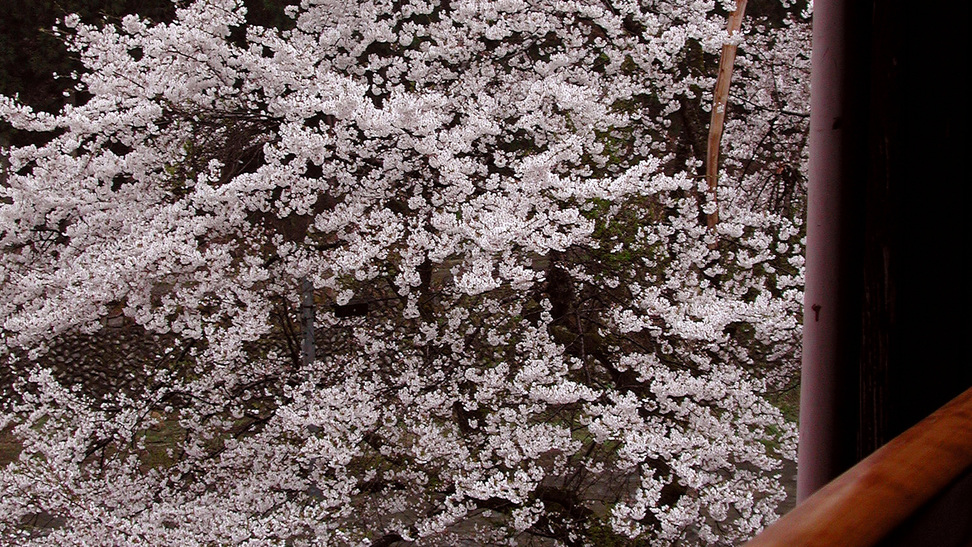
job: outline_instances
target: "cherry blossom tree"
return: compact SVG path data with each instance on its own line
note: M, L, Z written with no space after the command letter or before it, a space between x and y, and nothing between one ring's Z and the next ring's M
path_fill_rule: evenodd
M174 22L158 25L130 15L117 26L91 26L69 16L61 29L86 68L77 78L78 103L52 116L0 97L1 118L19 130L48 135L44 145L8 148L0 198L0 316L6 364L24 371L6 401L0 429L19 444L19 455L0 470L0 539L27 544L453 545L458 544L735 544L771 521L782 498L780 462L794 457L795 431L768 395L792 383L799 358L802 288L801 225L794 207L772 210L754 190L760 172L778 162L799 173L806 91L800 80L808 20L788 7L785 21L740 50L740 84L752 114L726 125L728 199L721 197L718 231L707 230L703 147L694 151L692 120L704 118L730 6L707 2L441 1L303 1L287 10L295 25L287 31L248 24L240 1L202 0L181 7ZM99 335L118 318L165 343L157 358L138 363L138 381L106 392L64 382L47 357L67 335ZM300 358L298 326L303 287L313 287L315 359ZM789 70L764 93L769 65ZM117 371L133 369L131 357L118 360ZM792 139L757 138L768 130ZM41 514L54 524L29 527Z

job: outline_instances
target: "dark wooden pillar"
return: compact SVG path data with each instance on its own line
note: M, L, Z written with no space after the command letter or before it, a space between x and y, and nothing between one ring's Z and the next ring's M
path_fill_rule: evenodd
M967 348L972 321L968 319L971 274L965 265L970 251L970 164L969 111L970 93L966 79L971 70L968 53L968 8L965 2L937 1L919 4L897 0L873 3L875 26L873 50L869 144L870 169L868 181L868 246L872 256L865 266L865 279L887 278L887 282L868 284L868 294L875 301L887 301L872 312L887 324L883 417L876 422L883 425L882 443L896 436L972 385L972 355ZM862 370L878 369L878 363L862 362ZM873 337L864 337L864 348L876 345Z

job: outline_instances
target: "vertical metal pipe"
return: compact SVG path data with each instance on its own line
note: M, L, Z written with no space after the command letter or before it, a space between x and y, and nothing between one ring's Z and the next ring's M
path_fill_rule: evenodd
M859 177L864 161L856 151L861 143L862 112L859 107L861 81L866 87L866 74L857 77L860 48L848 40L850 30L866 35L867 29L851 27L858 22L844 0L819 0L814 4L811 97L810 147L804 321L804 344L802 370L797 498L801 501L855 463L857 414L856 394L859 342L858 250L858 231L854 212L859 206L863 180Z

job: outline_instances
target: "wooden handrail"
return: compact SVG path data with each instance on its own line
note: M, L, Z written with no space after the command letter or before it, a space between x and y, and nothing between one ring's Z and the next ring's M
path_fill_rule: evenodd
M748 543L748 547L785 547L822 546L862 547L872 546L883 540L910 517L972 467L972 389L969 389L913 427L903 433L819 490Z

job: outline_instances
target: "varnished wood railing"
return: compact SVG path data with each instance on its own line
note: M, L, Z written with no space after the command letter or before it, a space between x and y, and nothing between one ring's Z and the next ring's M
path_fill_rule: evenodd
M964 476L966 481L972 466L972 389L969 389L916 425L903 433L815 493L748 543L747 547L794 547L813 546L868 547L885 543L894 536L897 530L938 495ZM949 508L957 515L972 515L972 500L961 500L962 507Z

